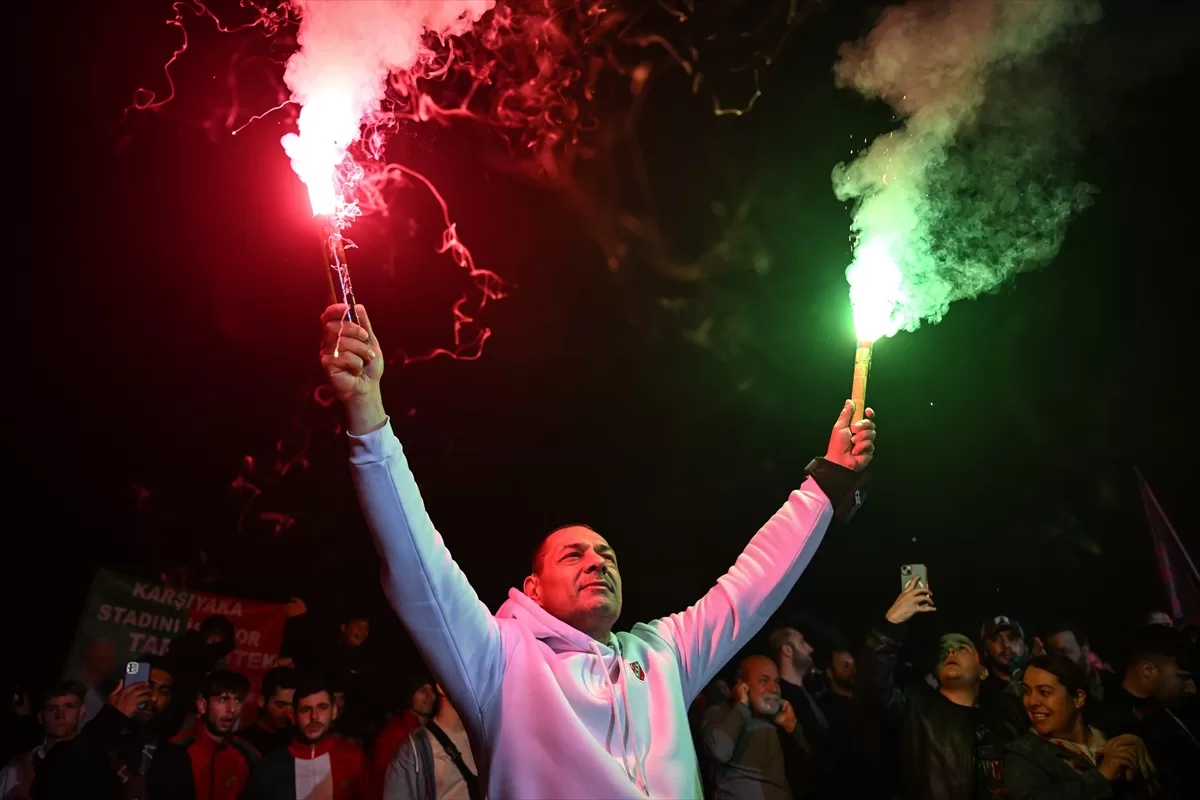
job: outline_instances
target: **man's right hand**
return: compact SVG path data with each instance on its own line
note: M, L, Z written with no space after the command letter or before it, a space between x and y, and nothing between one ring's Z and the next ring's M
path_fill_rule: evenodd
M122 680L108 698L108 703L127 718L132 718L137 711L140 704L149 701L151 692L148 682L141 682L126 686Z
M328 307L322 315L323 331L321 350L321 362L329 384L346 409L348 429L351 434L361 435L382 427L387 418L382 403L379 383L385 366L382 353L364 306L355 306L361 326L348 321L346 304L335 304Z
M917 577L912 577L886 614L886 619L894 624L902 624L912 618L915 614L936 611L933 601L931 591L927 586L918 584Z

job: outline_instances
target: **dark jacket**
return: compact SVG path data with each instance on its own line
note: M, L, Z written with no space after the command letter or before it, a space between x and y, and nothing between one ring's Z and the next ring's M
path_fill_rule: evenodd
M116 800L125 796L130 783L145 783L149 800L195 800L190 761L186 752L178 746L159 739L150 726L130 728L128 718L107 704L72 740L60 743L50 750L33 785L33 799L38 800Z
M830 723L832 748L830 765L832 776L826 796L851 800L874 800L899 796L900 784L892 737L887 736L879 719L874 715L857 699L830 692L819 703Z
M294 739L295 730L291 725L279 731L273 731L267 730L256 724L237 732L241 737L252 745L263 758L278 750L286 749Z
M251 771L260 761L260 753L248 742L236 734L216 739L206 729L203 722L197 722L192 731L178 735L171 741L186 750L191 762L193 779L197 800L237 800L247 785Z
M981 784L1001 784L1005 745L1021 733L1005 725L1006 714L984 704L969 708L955 704L923 682L899 688L894 679L906 632L905 627L884 620L869 633L865 649L857 664L857 696L890 727L899 733L900 759L907 795L913 800L974 800Z
M787 760L789 755L783 741L788 735L772 722L755 716L745 704L734 702L713 706L703 716L701 740L706 756L713 762L714 776L713 800L787 800L804 795L792 791L787 776ZM802 728L798 723L792 734L798 747L803 738Z
M1101 705L1096 724L1110 738L1123 734L1133 734L1142 738L1155 765L1161 788L1159 796L1165 800L1200 797L1200 720L1195 703L1176 709L1168 710L1152 698L1136 698L1121 686L1108 692L1106 702Z
M1005 783L1009 800L1095 800L1101 798L1136 798L1144 796L1144 787L1136 788L1123 780L1114 784L1095 768L1079 772L1069 764L1060 748L1033 732L1029 732L1009 745L1005 761Z

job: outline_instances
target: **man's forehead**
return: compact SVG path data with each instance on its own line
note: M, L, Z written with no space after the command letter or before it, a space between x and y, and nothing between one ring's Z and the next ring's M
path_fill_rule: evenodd
M554 532L550 538L550 543L553 549L560 550L572 548L593 548L602 549L614 552L612 547L603 536L591 529L581 526L571 526Z

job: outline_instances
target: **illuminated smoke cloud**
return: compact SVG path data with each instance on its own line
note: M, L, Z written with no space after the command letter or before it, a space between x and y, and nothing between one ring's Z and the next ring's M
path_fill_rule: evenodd
M1095 0L1046 0L1042 1L974 0L970 2L917 2L885 8L873 30L863 40L842 46L835 69L837 85L889 103L902 121L898 129L879 137L850 163L837 165L832 176L837 198L853 202L854 261L847 271L860 339L914 330L924 321L939 322L952 302L995 289L1015 274L1045 264L1057 254L1070 215L1087 203L1090 187L1074 183L1069 174L1071 152L1070 111L1054 70L1042 69L1038 58L1080 26L1100 18Z
M301 110L298 121L299 134L288 134L281 140L296 172L308 187L314 214L329 214L336 211L345 188L334 180L350 146L359 138L361 127L381 106L389 73L412 70L433 54L422 45L427 33L439 37L463 35L495 4L492 0L293 0L292 9L299 16L298 49L288 61L284 78Z

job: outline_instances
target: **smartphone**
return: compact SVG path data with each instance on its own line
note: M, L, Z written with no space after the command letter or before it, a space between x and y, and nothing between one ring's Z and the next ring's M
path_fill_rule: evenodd
M926 566L922 564L906 564L901 566L900 572L901 578L901 586L902 592L908 585L909 581L916 577L918 587L928 587L928 575Z
M126 664L125 677L125 686L148 682L150 677L151 665L146 662L129 662Z

